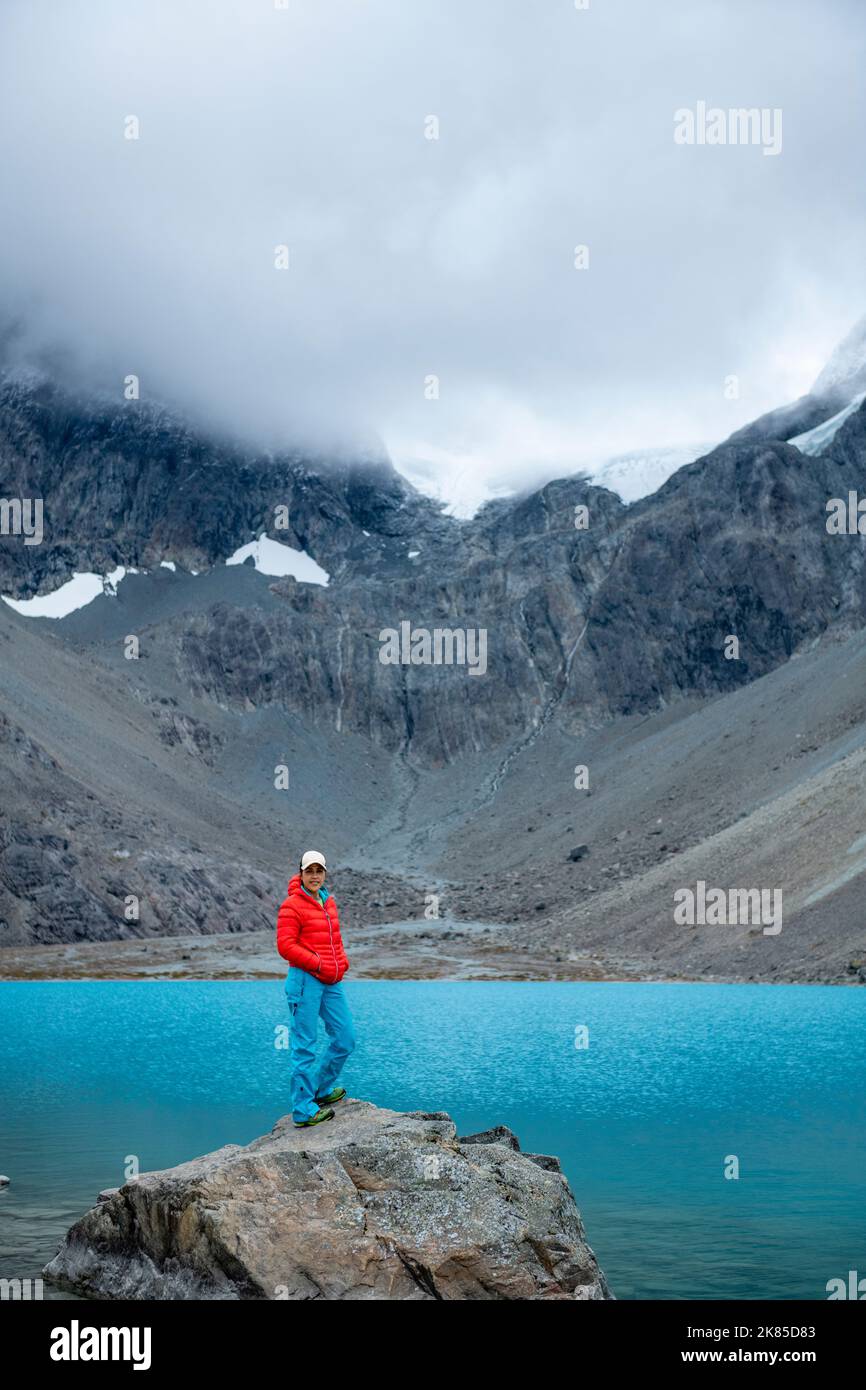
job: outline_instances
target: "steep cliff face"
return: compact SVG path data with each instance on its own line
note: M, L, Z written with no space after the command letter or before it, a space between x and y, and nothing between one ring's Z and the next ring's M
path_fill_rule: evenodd
M472 523L443 516L383 463L325 466L239 454L152 415L117 410L84 416L50 388L28 393L12 387L1 402L5 492L45 498L45 542L33 547L6 536L0 549L3 589L18 596L68 577L70 570L152 565L166 557L191 567L216 565L260 528L313 556L332 576L327 588L284 579L254 608L225 601L203 610L195 605L154 626L149 647L170 665L182 687L224 708L247 710L272 705L331 729L356 732L429 767L513 739L557 713L578 729L620 714L648 711L683 694L727 691L771 669L831 625L862 623L864 592L859 539L827 535L826 501L859 485L864 454L864 409L856 411L824 454L811 458L780 442L729 442L676 474L659 492L627 509L614 495L574 478L551 483L529 496L489 504ZM486 668L482 676L465 663L382 664L383 630L408 628L486 634ZM274 530L275 507L286 506L291 529ZM739 660L725 657L725 638L740 639Z
M630 508L619 530L620 551L593 600L587 638L575 662L571 698L579 709L581 689L604 715L647 711L688 692L707 694L732 690L768 672L831 626L849 632L866 621L862 542L859 537L827 534L827 501L857 487L866 453L866 414L861 410L841 432L828 455L810 459L786 444L724 445L705 458L679 471L656 495ZM738 658L726 656L726 637L738 638Z
M14 410L3 447L8 492L45 496L46 541L31 548L8 536L2 545L3 587L17 594L68 576L69 567L143 566L169 556L191 564L216 564L286 504L292 530L271 534L311 553L333 576L327 588L282 579L258 605L192 605L151 629L147 648L170 667L181 687L217 705L240 711L274 706L328 729L356 732L427 767L519 737L557 713L575 730L620 714L648 711L683 694L723 692L763 674L832 625L859 626L865 618L860 538L827 535L826 500L857 487L862 475L866 413L855 411L824 454L811 458L782 443L728 443L678 472L659 492L627 509L614 495L575 479L557 481L524 498L491 504L471 523L442 516L382 464L315 473L301 464L239 456L139 415L58 421L54 396ZM485 633L485 671L473 674L472 664L382 664L383 631L401 628ZM728 636L739 638L739 659L725 656Z
M434 504L414 493L383 457L318 460L298 455L264 455L194 430L186 421L148 406L75 398L47 380L36 383L6 379L0 387L0 462L3 497L44 498L44 541L27 547L14 538L0 537L0 582L4 593L22 596L56 587L75 570L107 573L118 565L146 568L168 559L190 570L201 570L225 558L253 536L266 529L291 546L311 551L328 571L338 574L350 564L361 569L404 552L414 524L436 531L447 528ZM273 532L276 507L286 508L289 527ZM364 529L376 533L372 545L365 544Z

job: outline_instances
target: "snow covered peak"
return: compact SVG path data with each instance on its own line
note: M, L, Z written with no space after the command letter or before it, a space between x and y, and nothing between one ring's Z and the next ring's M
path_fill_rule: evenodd
M866 388L866 314L856 324L836 348L811 388L811 394L850 396Z
M631 503L656 491L677 470L710 452L715 443L700 443L646 448L613 457L603 458L582 468L591 483L617 493L624 502ZM491 488L483 477L466 465L443 469L436 475L432 469L411 468L404 464L399 469L418 491L443 503L445 513L461 520L471 519L490 500L520 495L511 488ZM549 479L544 475L534 484L539 487ZM567 475L553 473L552 477Z

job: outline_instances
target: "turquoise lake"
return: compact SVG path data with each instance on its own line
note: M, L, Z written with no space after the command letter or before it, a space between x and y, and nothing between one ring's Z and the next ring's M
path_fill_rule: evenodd
M557 1154L574 1192L590 1243L618 1299L826 1299L827 1279L866 1269L866 989L809 986L582 983L346 981L345 988L358 1030L358 1046L340 1079L351 1095L399 1110L448 1110L463 1134L506 1123L527 1151ZM142 1170L167 1167L231 1142L247 1144L289 1111L288 1053L274 1047L275 1027L288 1021L282 982L53 982L0 984L0 1171L12 1180L0 1193L0 1277L37 1277L71 1223L96 1202L98 1190L122 1183L125 1156L137 1154ZM739 1158L739 1180L724 1178L726 1156ZM588 1027L589 1047L575 1048L575 1028Z

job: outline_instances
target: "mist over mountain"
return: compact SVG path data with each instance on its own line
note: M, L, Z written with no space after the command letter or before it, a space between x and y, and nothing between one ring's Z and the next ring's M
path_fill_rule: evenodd
M0 314L17 329L7 347L22 362L47 361L51 380L122 400L126 377L137 376L141 402L168 404L197 430L227 432L264 451L328 455L381 443L400 471L428 476L447 502L460 497L468 479L486 495L523 490L633 452L715 442L806 389L866 298L862 237L865 193L855 171L864 112L864 28L858 0L767 0L759 6L703 4L698 27L693 3L528 7L519 0L440 1L428 14L397 0L249 5L245 0L70 0L58 9L33 0L7 0L0 15L0 151L10 197L4 200ZM756 105L784 110L782 152L771 160L758 148L694 149L674 143L674 112L703 96L724 106ZM588 269L575 268L575 247L587 247Z
M702 856L706 875L743 817L771 818L760 839L768 874L803 818L801 912L834 911L832 928L814 952L794 930L738 967L759 977L836 978L859 948L859 919L839 910L856 836L834 801L839 845L820 853L802 810L825 797L825 779L860 777L866 721L859 677L866 612L862 538L827 531L827 502L860 486L866 454L866 409L861 401L835 426L840 399L861 381L855 361L836 388L813 394L808 415L828 431L816 452L804 452L758 423L675 472L657 491L632 504L578 476L487 503L471 520L455 518L410 486L383 456L337 459L258 452L206 434L157 407L71 395L43 377L7 379L0 390L3 496L44 499L42 543L0 536L0 593L23 604L0 603L0 748L6 792L0 817L0 929L7 944L267 930L274 866L301 840L332 845L348 910L366 921L393 919L372 870L384 872L392 907L414 917L433 886L503 925L526 923L528 862L562 886L535 950L561 955L580 941L630 970L676 955L681 968L711 972L730 946L669 940L669 900L652 885L673 857ZM485 669L473 672L470 661L381 660L386 632L485 633ZM61 589L74 573L127 573L101 596L59 619L27 617L27 597ZM306 554L324 578L273 577L248 564L224 562L261 534L288 556ZM635 952L623 954L618 925L634 914ZM575 790L575 766L590 768L589 789ZM123 918L130 893L143 906L139 920ZM274 781L279 766L288 769L288 792Z

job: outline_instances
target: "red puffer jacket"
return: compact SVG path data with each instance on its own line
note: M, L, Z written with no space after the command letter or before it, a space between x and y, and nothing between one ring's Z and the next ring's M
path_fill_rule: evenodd
M349 968L341 937L338 912L334 898L325 889L325 903L313 898L302 888L300 874L296 873L289 882L287 896L279 908L277 920L277 950L290 964L306 970L322 983L331 984L338 983Z

